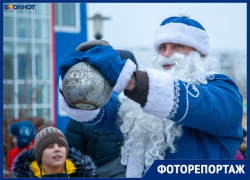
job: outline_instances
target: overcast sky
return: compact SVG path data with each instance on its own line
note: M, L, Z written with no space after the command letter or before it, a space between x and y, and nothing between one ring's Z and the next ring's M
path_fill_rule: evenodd
M108 41L115 48L141 48L139 47L153 48L153 41L156 29L157 29L162 21L168 17L173 16L178 16L179 13L185 11L191 15L191 18L196 20L201 23L209 35L210 39L210 49L227 50L241 50L246 51L246 3L87 3L87 16L91 18L94 14L99 13L106 17L110 17L112 19L104 21L104 32L103 39ZM94 39L93 28L93 21L88 21L88 40Z

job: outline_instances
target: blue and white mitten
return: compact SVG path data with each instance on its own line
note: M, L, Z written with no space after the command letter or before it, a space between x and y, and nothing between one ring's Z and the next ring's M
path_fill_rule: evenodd
M84 52L80 52L76 50L70 51L66 54L64 56L60 61L60 72L59 70L60 75L63 79L68 69L75 64L82 61L86 61L89 64L99 69L103 75L110 83L113 87L113 91L118 92L122 92L126 87L132 75L136 70L136 66L130 59L126 60L122 60L119 55L119 53L110 46L106 45L107 46L102 46L98 45L98 46L92 48Z

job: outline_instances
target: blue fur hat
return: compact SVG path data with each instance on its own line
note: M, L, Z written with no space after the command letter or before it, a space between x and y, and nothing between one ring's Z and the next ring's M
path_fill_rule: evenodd
M11 124L9 129L10 133L14 136L16 136L17 140L17 147L22 148L23 148L27 147L34 138L36 134L36 129L33 123L27 120L24 120L17 123L15 123L15 122Z
M198 22L194 20L189 18L189 16L184 14L180 14L179 17L170 17L164 20L159 27L156 32L154 42L154 47L157 53L159 53L158 47L163 43L174 43L186 45L194 48L200 52L201 54L208 55L209 53L209 38L207 33L203 26Z

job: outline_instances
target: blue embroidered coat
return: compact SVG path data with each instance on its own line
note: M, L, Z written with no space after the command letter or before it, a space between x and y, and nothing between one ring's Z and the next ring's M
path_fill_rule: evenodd
M175 104L168 118L183 125L183 135L177 140L176 144L177 152L171 153L167 149L165 159L234 159L235 155L243 140L242 127L241 123L243 114L242 97L236 84L227 76L220 74L214 74L214 78L209 80L206 85L194 85L178 80L174 82L174 97L179 100ZM110 132L121 134L117 120L117 114L119 106L118 97L119 93L113 93L109 102L102 108L97 116L93 120L86 123L94 127Z

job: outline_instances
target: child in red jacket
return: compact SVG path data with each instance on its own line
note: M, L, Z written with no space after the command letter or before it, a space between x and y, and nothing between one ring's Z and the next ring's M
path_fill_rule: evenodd
M12 166L15 159L18 154L23 151L26 150L30 149L34 144L34 140L36 133L36 129L33 123L29 121L25 120L24 120L17 123L12 123L9 129L9 130L13 137L13 141L14 141L17 147L13 148L10 152L9 156L8 167L9 171L12 172Z

